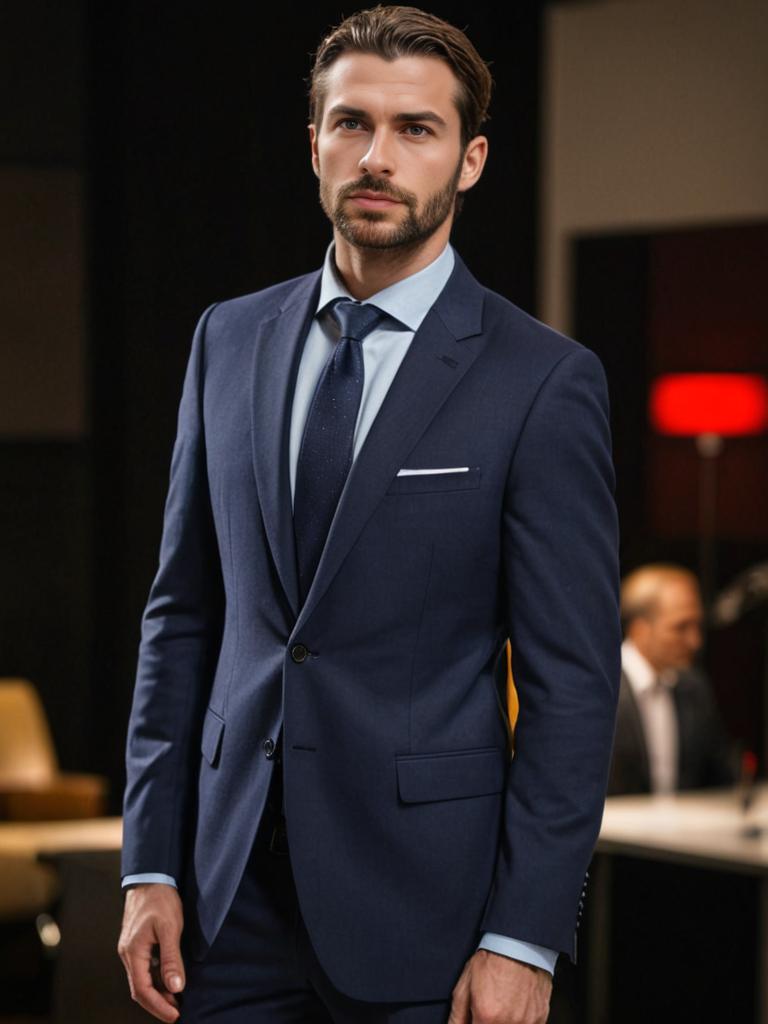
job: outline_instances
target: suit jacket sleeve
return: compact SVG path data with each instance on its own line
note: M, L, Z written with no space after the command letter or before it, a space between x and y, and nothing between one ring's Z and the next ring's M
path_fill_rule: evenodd
M576 931L587 870L600 828L610 762L619 685L621 637L618 604L618 531L605 374L595 354L576 344L550 371L535 397L510 462L503 511L503 592L519 705L495 878L480 930L513 936L565 953L576 962Z
M207 479L202 404L205 329L212 307L200 319L193 339L182 392L165 509L158 568L142 619L137 674L127 737L122 874L161 873L179 880L183 872L184 851L191 809L192 775L200 725L220 644L223 618L223 587Z

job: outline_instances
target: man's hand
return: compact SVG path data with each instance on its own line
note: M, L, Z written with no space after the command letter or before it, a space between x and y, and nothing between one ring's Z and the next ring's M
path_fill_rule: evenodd
M549 971L480 948L468 961L452 992L452 1005L448 1024L545 1024L549 1015L549 1005L553 981Z
M132 998L155 1017L171 1024L179 1019L178 1001L172 993L181 991L184 986L184 971L179 942L183 926L183 911L179 894L173 886L160 883L145 883L126 891L122 928L117 950L126 968Z

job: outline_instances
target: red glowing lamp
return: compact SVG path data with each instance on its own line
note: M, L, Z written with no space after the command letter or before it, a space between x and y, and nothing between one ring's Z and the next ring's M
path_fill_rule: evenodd
M649 415L652 425L661 434L695 438L699 459L699 574L705 606L710 607L714 592L716 540L716 463L726 437L740 437L762 433L768 429L768 381L758 374L736 373L677 373L661 375L652 384L649 401Z
M662 375L655 380L651 389L649 408L651 421L656 430L665 435L690 436L709 434L724 436L741 436L758 434L768 429L768 381L760 375L741 373L677 373Z

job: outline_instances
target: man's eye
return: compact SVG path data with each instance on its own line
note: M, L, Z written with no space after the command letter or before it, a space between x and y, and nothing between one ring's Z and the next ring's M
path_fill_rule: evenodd
M415 129L419 133L413 137L422 137L425 135L429 134L429 129L422 125L413 124L406 127L408 131Z
M354 126L360 124L359 119L349 118L339 120L338 125L342 126L347 127L351 125Z

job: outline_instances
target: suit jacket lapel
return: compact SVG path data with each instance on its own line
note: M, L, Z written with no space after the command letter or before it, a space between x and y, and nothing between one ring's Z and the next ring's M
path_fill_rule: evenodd
M276 313L260 323L255 340L252 383L252 444L255 476L265 529L278 574L295 619L299 613L299 595L289 471L289 441L292 400L304 341L316 309L321 279L321 270L303 278Z
M695 779L688 778L690 773L689 769L693 761L690 752L695 743L696 737L696 731L690 717L690 710L685 691L688 685L688 677L681 671L672 692L675 707L678 744L677 768L678 772L678 789L685 789L696 785Z
M473 345L461 343L482 333L483 290L456 253L452 275L417 331L394 378L346 480L316 573L296 625L299 630L312 613L394 477L431 421L483 348L481 338Z
M621 703L625 710L625 716L626 726L633 738L634 744L634 749L627 759L628 763L628 771L633 772L641 791L650 791L651 787L650 762L644 727L634 691L626 674L622 669L620 695L623 699ZM634 763L630 768L629 761L631 757Z

